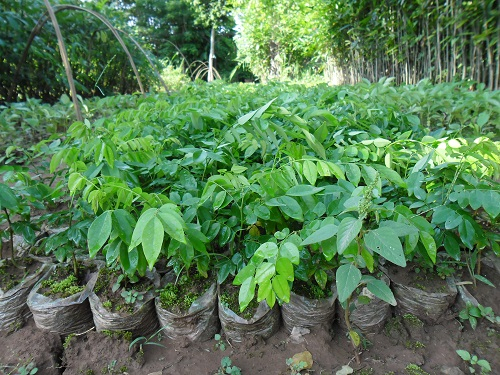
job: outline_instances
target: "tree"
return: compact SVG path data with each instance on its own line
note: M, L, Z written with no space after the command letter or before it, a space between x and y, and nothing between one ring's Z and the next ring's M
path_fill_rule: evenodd
M299 70L309 67L317 67L326 56L328 37L328 12L331 7L331 2L324 0L255 0L251 1L235 0L234 5L241 22L241 28L236 37L238 49L238 59L249 64L253 73L259 76L264 80L275 78L296 76Z
M195 0L191 1L188 1L196 15L196 22L206 27L210 27L210 48L208 60L209 65L208 68L208 77L207 79L210 83L214 78L214 73L215 45L215 35L218 28L228 24L229 19L230 9L225 0Z

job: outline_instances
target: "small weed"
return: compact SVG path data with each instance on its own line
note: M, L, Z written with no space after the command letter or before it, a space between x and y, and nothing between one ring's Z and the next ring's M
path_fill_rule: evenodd
M223 357L221 360L221 364L218 370L214 375L241 375L241 370L239 367L235 366L232 365L232 360L228 357Z
M49 289L44 294L48 296L53 295L57 295L61 297L61 298L65 298L83 291L85 287L78 285L78 280L75 275L70 275L64 279L60 281L56 281L51 278L45 280L41 283L41 287Z
M469 321L471 327L475 330L477 326L478 319L484 318L493 323L500 325L500 316L496 316L492 308L490 307L485 307L481 305L475 306L468 301L465 308L459 312L459 317L461 321Z
M131 290L125 290L123 291L122 291L121 295L124 299L127 304L133 304L137 301L139 301L143 300L144 297L145 296L137 291Z
M292 375L300 375L301 371L307 368L307 364L305 361L301 361L297 363L294 363L294 361L292 358L288 358L287 360L286 358L286 363L289 368L291 372L289 373Z
M419 341L415 341L407 340L405 343L405 347L408 349L414 350L419 349L425 348L425 344L424 344Z
M222 338L220 334L215 334L214 339L216 340L216 344L215 345L216 349L221 350L219 351L224 351L226 348L226 346L224 342L222 342Z
M374 373L374 369L372 368L367 368L363 369L357 370L353 373L356 375L373 375Z
M469 373L473 374L477 373L477 369L479 369L481 375L489 375L492 370L490 365L488 361L484 359L479 359L477 356L472 354L465 350L456 350L456 352L468 365Z
M11 372L7 372L4 374L11 375L33 375L37 373L38 372L38 368L36 366L35 362L31 361L25 365L20 366L19 364L16 366L14 368ZM1 365L0 370L4 370L4 367L3 369Z
M420 328L424 326L424 323L417 317L411 314L404 314L403 317L404 321L409 325L413 327L418 327Z
M405 370L408 375L430 375L429 373L421 369L418 365L414 364L410 364L406 366Z
M66 350L70 346L72 338L76 336L75 335L74 333L70 334L65 338L63 345L63 348Z
M139 345L139 353L143 352L143 345L154 345L162 347L164 347L164 345L163 345L158 342L151 341L156 338L159 341L161 341L161 331L166 327L162 327L154 333L148 338L144 336L142 336L138 337L131 342L130 341L129 348L129 352L135 345Z
M132 332L128 331L119 331L103 330L102 333L107 336L113 339L122 339L128 342L131 342L132 340Z

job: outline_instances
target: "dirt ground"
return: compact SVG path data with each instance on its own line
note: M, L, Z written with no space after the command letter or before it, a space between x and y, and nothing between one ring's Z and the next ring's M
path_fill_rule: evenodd
M409 327L401 317L394 315L381 333L366 336L365 348L361 350L361 364L357 364L348 338L337 321L330 330L317 329L301 337L303 342L294 342L283 328L276 334L266 341L254 337L239 345L230 344L221 338L226 347L224 351L217 347L215 340L199 343L175 342L165 338L161 341L162 347L147 343L143 344L144 357L138 356L137 347L129 352L129 342L92 331L73 337L66 346L63 337L37 329L32 318L27 321L24 327L12 333L0 332L0 374L24 374L21 367L34 362L40 375L62 374L66 375L95 374L213 375L217 374L223 357L229 357L233 365L240 368L242 374L267 374L274 375L295 374L286 363L287 359L298 353L306 351L311 353L313 361L312 369L302 370L301 374L336 374L345 364L356 370L355 374L374 375L396 374L420 375L429 374L457 375L470 373L467 366L456 353L455 349L464 349L490 362L493 374L500 374L500 326L483 319L474 331L468 322L461 323L457 318L458 311L462 308L459 297L456 302L449 311L446 318L438 324ZM479 283L476 289L469 285L468 289L483 306L491 306L496 314L500 314L500 294L498 289ZM496 270L485 265L482 274L496 285L500 285L500 276ZM406 368L411 364L419 366L423 371L412 372Z

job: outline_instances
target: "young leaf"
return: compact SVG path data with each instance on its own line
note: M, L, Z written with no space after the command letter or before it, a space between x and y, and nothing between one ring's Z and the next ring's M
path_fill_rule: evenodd
M305 160L303 164L303 173L305 177L310 184L314 186L317 179L317 168L315 163L310 160Z
M397 265L404 267L406 266L406 261L402 245L396 233L388 227L381 227L365 233L364 240L365 244L370 250L379 254L389 261Z
M90 257L94 257L97 253L107 241L111 233L112 225L112 220L111 211L105 211L93 221L89 228L87 237L88 239L88 243L89 253Z
M257 268L255 274L255 282L259 284L265 281L266 280L270 280L276 273L276 269L274 264L267 262L262 262Z
M141 243L142 239L142 235L144 228L147 224L157 213L157 209L151 208L142 213L142 214L139 218L133 232L131 240L129 246L129 251L137 247Z
M276 263L276 273L277 273L286 277L288 281L293 281L294 279L294 272L293 265L289 259L285 258L280 258Z
M341 255L344 251L357 236L362 228L362 221L358 219L351 217L347 217L343 219L338 228L337 239L337 252Z
M351 340L355 347L357 347L360 345L361 341L359 334L355 331L354 330L350 330L349 333L349 337L350 335Z
M131 242L132 237L133 229L136 223L132 215L127 211L123 209L118 209L113 211L113 220L117 222L113 227L118 233L118 235L123 242L127 244Z
M0 183L0 209L7 209L12 210L16 208L18 203L18 200L16 196L12 191L9 186L5 185L7 184Z
M241 269L235 277L233 281L233 285L240 285L247 279L254 276L256 269L255 265L251 263L250 263Z
M250 278L245 279L241 285L239 293L239 300L240 312L244 311L245 309L252 300L254 298L256 285L253 277L248 277Z
M164 230L162 223L158 217L153 217L146 225L142 233L142 245L145 257L151 270L156 262L163 246Z
M381 280L374 279L367 283L367 287L370 292L380 299L394 306L398 305L390 288L386 283Z
M471 360L471 356L469 352L465 350L456 350L456 353L465 361L469 361Z
M163 225L163 229L169 236L178 241L182 243L186 243L186 240L183 227L184 221L175 211L171 210L160 210L158 211L158 215Z
M317 187L310 185L296 185L289 189L286 193L287 196L308 196L313 195L324 190L324 187Z
M437 252L437 246L433 237L433 236L425 232L422 231L419 233L420 239L426 250L429 257L434 264L436 262Z
M288 242L284 242L286 243L282 243L279 249L279 255L281 258L285 258L289 260L291 263L295 264L299 264L300 260L300 256L299 251L297 247L294 243Z
M268 259L274 257L278 254L278 247L275 243L271 242L267 242L259 246L259 248L255 251L254 256L255 257L262 259Z
M275 199L280 205L279 207L282 212L291 218L295 219L300 222L304 221L302 208L294 198L287 196L282 196Z
M260 283L259 284L257 298L257 302L261 302L262 300L267 299L269 295L272 291L272 287L271 280L265 280L264 282Z
M289 283L285 275L276 275L272 280L272 285L273 289L276 294L277 298L286 303L290 303L290 288Z
M350 297L352 293L357 287L362 277L360 270L351 264L341 265L337 270L336 275L336 282L338 293L339 302L342 303L346 301Z
M300 245L302 246L306 246L312 244L321 242L331 238L336 235L339 228L336 225L332 224L328 224L320 228L307 237Z

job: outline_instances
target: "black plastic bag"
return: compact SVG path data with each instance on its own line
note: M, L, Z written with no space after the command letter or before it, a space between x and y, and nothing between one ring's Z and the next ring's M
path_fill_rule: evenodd
M50 277L57 265L52 265L42 278L38 282L29 294L27 302L33 316L36 326L40 329L63 335L75 333L81 333L91 329L94 325L88 298L92 290L97 273L88 273L86 276L86 285L83 291L64 298L51 298L38 293L42 282Z
M0 331L13 329L18 323L22 323L32 315L27 303L28 296L33 287L42 276L49 265L44 263L36 272L25 279L15 287L4 292L0 288Z
M335 317L335 302L338 296L335 284L332 282L331 290L332 294L330 297L319 299L310 299L292 292L291 291L290 302L288 303L284 303L281 308L284 325L287 331L291 333L294 327L301 328L309 328L317 326L323 326L328 330L331 326Z
M241 317L229 308L225 306L221 303L219 298L218 306L219 310L219 317L222 328L228 340L234 342L239 343L243 342L246 338L252 338L256 336L266 339L270 337L279 330L280 324L280 310L277 302L271 310L265 300L260 302L256 311L252 317L248 320ZM220 286L218 293L220 297Z
M220 328L220 324L217 309L217 292L216 283L214 282L205 293L193 302L186 314L183 315L172 312L162 307L159 297L155 298L156 311L163 333L171 339L177 339L186 338L191 341L205 341L213 338Z

